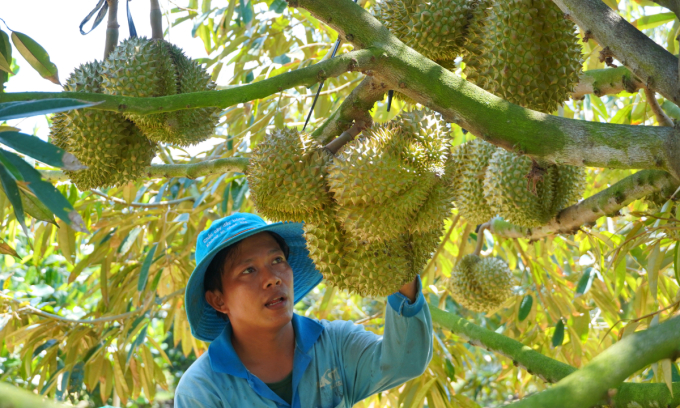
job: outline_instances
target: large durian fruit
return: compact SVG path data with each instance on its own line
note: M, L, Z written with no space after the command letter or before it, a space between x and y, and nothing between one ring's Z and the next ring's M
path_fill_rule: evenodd
M93 188L115 186L137 179L151 162L156 150L156 144L145 138L134 124L119 113L100 110L72 110L67 112L59 113L53 117L50 138L55 145L73 154L88 168L84 170L65 172L80 190ZM81 65L66 80L63 90L71 92L103 93L102 82L102 64L96 61Z
M213 90L215 86L206 70L196 62L190 59L177 47L163 40L134 37L124 41L113 50L103 64L103 72L104 80L102 85L106 94L136 97L154 97ZM136 123L146 137L155 142L163 142L181 146L187 146L204 141L211 136L219 118L219 108L198 108L145 115L126 113L126 117Z
M486 193L485 188L484 181L487 176L487 168L492 157L499 148L481 139L476 139L457 147L456 152L460 162L460 184L456 196L456 204L460 215L473 224L481 224L488 221L496 215L494 211L489 205L485 198Z
M477 312L487 312L495 309L502 305L512 294L512 273L505 262L499 259L491 257L482 258L474 254L464 256L457 264L452 271L448 284L449 291L454 299L465 308Z
M575 30L575 26L551 0L494 0L491 7L484 10L485 17L479 19L472 27L468 34L466 66L465 71L468 80L488 91L508 101L530 109L548 113L555 111L561 103L569 98L574 86L578 82L582 67L581 62L581 50Z
M420 111L406 112L393 122L367 129L362 136L347 144L333 157L308 136L293 130L276 130L255 147L247 173L257 210L273 221L305 221L304 228L310 256L330 285L366 296L389 295L421 272L437 246L445 218L450 214L455 186L451 173L458 167L450 165L448 132L444 124L435 115Z

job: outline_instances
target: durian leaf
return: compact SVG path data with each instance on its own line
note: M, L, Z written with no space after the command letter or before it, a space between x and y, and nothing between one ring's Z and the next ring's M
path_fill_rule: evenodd
M674 273L676 281L676 283L680 285L680 241L676 241L675 245L674 260Z
M49 55L43 47L30 37L25 34L19 32L13 31L11 37L13 43L19 52L34 69L44 78L56 84L61 85L58 76L58 70L55 64L51 62Z
M18 257L18 255L14 249L11 246L1 239L0 240L0 254L11 255L15 257Z
M245 4L244 0L238 0L240 1L239 8L239 13L241 20L242 18L243 23L247 25L249 23L253 20L254 15L252 7L252 2L248 2L248 4Z
M657 26L673 21L676 17L672 11L667 13L661 13L652 15L644 16L632 22L632 25L641 30L657 27Z
M77 231L88 232L82 219L65 197L51 184L42 179L41 174L16 154L6 151L0 150L0 155L17 168L19 172L27 183L29 188L47 207L55 215Z
M4 92L3 91L4 85L9 79L9 75L14 73L11 71L12 57L12 49L10 43L9 36L4 31L0 30L0 55L1 53L0 59L4 59L10 68L8 72L0 71L0 93Z
M3 165L0 165L0 183L6 196L9 200L14 210L15 217L22 227L25 233L28 237L28 231L25 222L25 217L20 192L15 180ZM0 150L0 156L2 153Z
M32 194L21 191L22 204L23 204L25 213L36 219L41 221L45 221L56 225L54 217L52 213L37 197Z
M518 315L518 319L520 322L525 320L528 316L531 311L533 304L533 297L530 295L525 295L521 302Z
M12 126L4 125L0 125L0 132L17 131L21 130L20 129Z
M159 243L154 243L152 247L149 250L145 258L143 263L138 280L138 291L142 292L147 284L150 267L153 262L155 253Z
M562 320L560 319L557 324L556 324L554 333L552 339L552 346L555 347L561 346L563 342L564 338L564 324Z
M8 131L6 132L0 132L0 142L10 147L20 153L27 155L48 165L74 171L87 168L81 164L76 157L60 148L44 141L34 136L18 132Z
M96 101L95 103L68 98L62 99L50 99L31 101L10 102L0 103L0 121L54 113L93 106L98 104Z
M577 285L575 296L583 295L589 291L592 285L593 280L596 275L592 267L588 267L584 272Z
M232 183L233 187L231 188L232 206L232 212L238 211L241 207L246 193L248 189L248 182L246 181L240 183L236 181Z
M283 11L287 8L288 4L285 0L274 0L270 6L269 5L269 10L271 10L277 13L283 13Z
M143 344L146 339L148 326L147 324L146 326L144 326L131 345L130 349L129 349L127 357L126 364L129 364L131 358L133 354L139 346Z

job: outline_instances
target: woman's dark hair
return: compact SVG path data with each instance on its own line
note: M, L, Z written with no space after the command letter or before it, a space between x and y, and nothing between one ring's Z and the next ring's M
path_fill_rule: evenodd
M211 291L219 291L221 294L222 286L222 276L224 272L226 263L229 258L237 253L239 246L242 241L239 241L224 248L217 253L207 268L204 277L204 293ZM284 254L285 259L288 260L290 250L284 239L278 234L270 231L266 231L272 236L277 243ZM228 322L228 316L225 314L215 310L216 314L224 320Z

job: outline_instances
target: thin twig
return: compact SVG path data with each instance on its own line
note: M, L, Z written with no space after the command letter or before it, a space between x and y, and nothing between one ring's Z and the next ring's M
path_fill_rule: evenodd
M660 126L674 127L673 120L663 111L655 97L655 92L648 87L645 87L644 90L646 97L648 103L657 119Z
M96 195L100 196L117 204L134 207L146 208L150 208L162 206L167 206L176 204L187 201L195 200L195 197L185 197L180 199L165 201L154 203L143 203L135 202L129 203L122 199L110 196L96 189L89 190Z
M483 247L484 239L483 240L484 235L484 231L490 228L490 224L491 223L487 222L483 224L481 224L477 233L477 243L474 251L473 254L479 256Z

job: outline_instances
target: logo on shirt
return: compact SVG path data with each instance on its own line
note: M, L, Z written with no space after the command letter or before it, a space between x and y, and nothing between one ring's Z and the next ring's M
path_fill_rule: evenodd
M319 383L320 388L329 386L333 389L340 387L344 384L342 383L341 376L338 374L337 369L327 369L325 373L321 377Z

